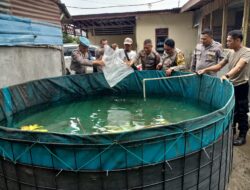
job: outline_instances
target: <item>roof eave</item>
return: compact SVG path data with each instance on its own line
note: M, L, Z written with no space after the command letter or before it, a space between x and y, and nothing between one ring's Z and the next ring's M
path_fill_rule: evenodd
M210 2L214 1L212 0L190 0L185 4L183 5L180 11L181 13L189 11L192 11L198 9L207 4Z
M141 14L146 14L163 13L178 13L180 12L180 8L174 8L172 9L159 10L147 11L143 11L131 12L115 13L104 13L100 14L84 15L73 15L72 18L73 20L77 20L80 19L80 20L84 18L85 19L90 19L105 18L122 17L135 16Z
M71 16L65 4L64 3L60 3L59 1L58 5L62 12L63 12L67 19L71 19Z

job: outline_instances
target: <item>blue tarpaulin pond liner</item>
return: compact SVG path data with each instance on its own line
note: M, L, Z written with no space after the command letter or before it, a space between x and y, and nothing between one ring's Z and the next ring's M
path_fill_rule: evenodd
M169 125L120 133L91 135L72 135L53 133L32 132L4 127L0 127L0 153L1 157L0 172L0 189L68 189L72 190L77 189L95 190L146 189L156 190L161 189L224 189L229 179L232 157L231 129L234 105L234 93L232 84L206 75L200 76L194 75L189 77L181 77L157 81L150 81L146 82L147 96L151 96L155 94L176 95L195 99L214 106L216 110L204 116ZM137 94L142 97L142 79L148 78L164 77L164 73L159 71L145 71L132 73L111 89L101 73L65 76L34 81L1 89L0 96L0 121L10 119L13 114L37 105L97 95Z

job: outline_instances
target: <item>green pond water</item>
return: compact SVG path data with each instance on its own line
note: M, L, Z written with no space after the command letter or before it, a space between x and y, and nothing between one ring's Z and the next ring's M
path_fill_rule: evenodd
M155 127L174 123L208 114L214 110L214 108L206 104L193 100L180 97L158 96L151 97L144 101L142 97L134 96L120 97L112 96L96 97L87 98L71 102L61 102L51 105L38 106L15 115L0 123L3 126L20 129L25 126L30 125L38 125L43 131L72 134L90 134L113 133L142 129L143 128Z

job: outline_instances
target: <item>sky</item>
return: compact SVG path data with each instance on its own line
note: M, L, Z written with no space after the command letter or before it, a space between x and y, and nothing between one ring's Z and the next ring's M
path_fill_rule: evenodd
M142 11L159 10L177 8L178 6L182 6L189 0L119 0L66 0L61 0L61 2L65 4L67 8L71 15L87 15L91 14L112 13L133 12ZM133 5L140 5L138 6L131 6ZM111 6L118 6L116 7L109 7ZM145 4L146 5L141 5L141 4ZM101 8L101 7L105 7L106 8ZM71 8L74 7L76 8Z

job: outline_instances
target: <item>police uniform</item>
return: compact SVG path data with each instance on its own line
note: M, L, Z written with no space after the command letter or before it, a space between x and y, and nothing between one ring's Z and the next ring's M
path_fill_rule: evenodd
M223 51L222 46L219 42L213 41L212 42L210 46L206 47L202 44L197 44L197 45L193 54L192 59L191 65L191 69L193 72L204 69L217 64L218 63L223 59ZM216 75L216 73L211 72L207 74L213 75Z
M142 65L142 69L145 70L156 70L156 66L161 62L161 58L159 54L157 52L151 51L150 54L145 54L147 53L143 50L142 50L136 55L135 60L135 61L133 62L138 63L140 59L140 61Z
M73 50L72 55L71 54L72 59L70 67L71 70L75 71L76 74L82 74L86 73L86 66L93 66L91 54L90 56L90 53L86 52L85 54L82 54L79 49L75 49L77 50Z
M75 71L76 74L82 74L86 73L86 66L93 66L92 59L93 61L93 59L90 53L88 52L87 51L84 55L82 52L80 52L79 48L73 51L71 56L72 58L70 68L71 70ZM89 47L90 43L90 42L87 38L83 37L80 37L79 39L81 44L84 46Z
M164 50L164 54L162 56L162 70L164 70L164 71L170 68L176 71L182 70L185 69L185 62L184 55L180 49L176 48L175 49L173 55L171 55L167 54Z

